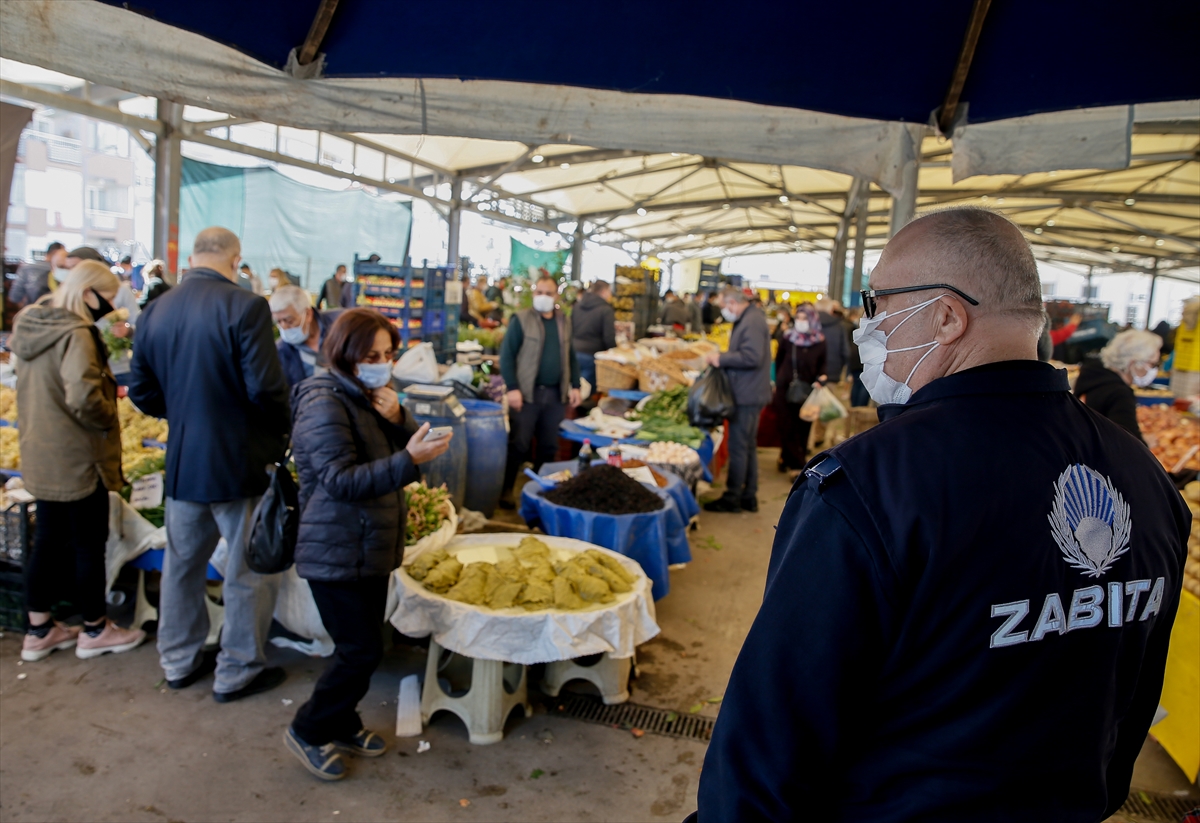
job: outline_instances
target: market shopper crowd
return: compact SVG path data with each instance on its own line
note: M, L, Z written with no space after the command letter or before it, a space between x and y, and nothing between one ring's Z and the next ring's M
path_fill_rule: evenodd
M758 435L765 408L772 407L781 442L779 467L797 478L777 531L763 605L734 671L701 779L699 820L793 819L818 798L831 818L959 820L981 805L1005 817L1089 821L1118 806L1153 711L1178 591L1186 513L1158 464L1139 443L1133 392L1157 375L1162 336L1136 330L1118 334L1081 372L1072 397L1062 373L1036 361L1044 317L1033 258L1015 226L989 211L957 208L918 219L891 241L863 296L861 321L832 300L801 304L772 332L760 300L742 288L687 298L668 292L660 321L681 331L732 323L728 347L706 358L726 375L736 406L728 421L729 460L724 493L703 508L726 514L758 511ZM389 575L404 557L405 486L450 445L410 418L389 384L400 338L386 317L353 305L343 267L325 283L317 303L282 270L271 271L269 301L257 296L233 233L213 227L198 234L185 277L170 288L157 261L143 269L145 292L161 287L128 322L136 334L127 389L137 407L170 422L165 474L167 534L156 644L169 689L187 689L214 673L213 698L224 704L277 687L286 673L266 664L265 649L279 578L250 570L244 553L271 467L285 465L289 441L299 478L301 516L295 561L335 645L334 657L286 731L284 744L313 775L330 781L347 774L342 755L379 756L387 747L355 711L384 652L379 634ZM23 654L31 661L74 646L81 657L131 650L146 636L106 620L104 605L108 492L122 488L115 383L95 321L109 314L129 287L86 252L57 247L18 281L36 297L18 317L11 347L17 356L26 486L45 508L26 572L29 619ZM499 353L511 424L504 484L508 504L521 466L553 461L561 422L596 376L595 354L616 344L612 288L600 280L566 314L554 277L534 282L531 307L513 312ZM848 378L852 405L876 401L882 425L809 460L811 425L798 414L809 393ZM206 654L205 571L222 537L229 549L224 566L226 620L217 656ZM478 323L492 322L505 294L476 284L464 294L464 311ZM1023 780L1056 798L1050 807L1027 808L1006 789ZM82 628L52 621L51 606L72 594L83 615ZM40 291L43 274L63 269L54 294ZM1044 698L1066 690L1071 703Z

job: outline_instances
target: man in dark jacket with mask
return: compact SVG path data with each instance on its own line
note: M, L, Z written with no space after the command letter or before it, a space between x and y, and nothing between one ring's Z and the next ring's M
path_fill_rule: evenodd
M66 265L67 251L62 243L54 242L47 247L45 259L39 262L24 263L19 266L8 296L9 300L20 307L34 303L43 296L51 292L51 279L57 271L64 280L67 272Z
M842 306L835 301L827 298L817 302L818 314L826 340L827 362L827 372L830 383L839 383L849 358L850 341L842 316Z
M1180 596L1190 514L1169 478L1145 447L1071 396L1065 373L1035 359L1043 318L1036 262L1018 226L983 209L954 209L920 217L891 238L873 274L857 339L864 363L864 381L879 406L881 424L814 458L787 501L775 538L763 602L734 668L704 765L698 792L700 822L744 820L861 820L875 823L977 821L1093 823L1120 808L1160 695L1170 634Z
M599 280L590 285L588 290L575 305L572 314L573 340L581 376L595 389L596 383L596 371L594 355L598 352L613 348L616 344L615 329L615 312L611 305L612 289L608 282Z
M225 617L213 694L220 703L274 688L285 678L282 668L265 668L265 644L274 609L279 577L259 575L246 566L246 550L254 509L268 484L267 468L282 459L290 427L288 391L275 349L268 302L237 285L238 237L216 226L199 232L182 283L147 305L137 327L128 396L144 413L166 418L170 425L165 474L167 549L162 578L158 648L169 687L187 688L214 668L214 661L201 653L208 630L205 584L206 566L222 536L229 547L224 586Z
M290 388L308 377L325 373L328 369L322 350L322 344L328 331L345 309L336 309L321 311L312 306L308 293L299 287L288 285L275 290L269 300L272 318L279 328L280 338L275 344L285 378Z
M737 412L729 421L728 465L725 491L721 497L703 504L706 510L716 512L758 511L757 490L758 471L756 446L759 418L763 409L771 400L770 367L770 334L764 311L751 303L751 296L741 290L727 289L722 296L722 314L725 320L734 323L727 352L713 352L707 356L708 363L724 370L729 381Z

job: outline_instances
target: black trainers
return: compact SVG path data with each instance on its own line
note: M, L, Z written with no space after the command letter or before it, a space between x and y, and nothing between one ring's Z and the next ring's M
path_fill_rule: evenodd
M365 757L379 757L386 753L387 749L386 742L375 733L364 728L355 734L352 738L345 740L334 740L331 745L338 751Z
M332 742L321 746L313 746L302 741L290 726L284 733L285 747L296 756L301 763L311 774L324 781L335 781L344 778L346 774L345 764L343 759Z
M702 507L705 511L724 513L733 513L740 512L742 509L738 503L723 496L714 500L704 503Z
M745 498L740 501L740 510L753 513L758 511L758 502L756 498Z
M214 699L219 703L227 703L268 691L283 683L287 676L285 671L279 667L268 667L255 676L248 684L240 689L230 692L213 692Z
M197 668L187 675L179 679L167 681L167 686L173 690L179 690L187 688L199 681L215 670L217 661L217 653L213 651L204 653Z

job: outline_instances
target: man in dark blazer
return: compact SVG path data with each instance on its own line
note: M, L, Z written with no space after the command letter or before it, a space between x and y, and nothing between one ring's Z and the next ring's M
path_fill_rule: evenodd
M237 285L240 242L232 232L216 226L199 232L180 284L148 305L137 326L128 397L145 413L166 418L170 424L165 475L167 550L164 558L157 646L170 688L187 688L215 668L214 698L226 702L273 688L285 679L282 668L266 668L264 648L278 590L278 576L262 576L247 568L245 556L255 507L268 485L267 467L282 459L290 427L288 388L275 350L268 301ZM221 633L221 651L215 661L201 654L208 631L205 583L207 565L222 536L229 547L224 573L225 624Z

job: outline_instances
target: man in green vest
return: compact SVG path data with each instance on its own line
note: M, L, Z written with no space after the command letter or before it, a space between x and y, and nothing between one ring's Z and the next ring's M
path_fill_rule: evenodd
M577 406L580 401L580 373L572 338L570 319L556 308L559 284L551 277L541 277L535 284L532 308L517 311L510 322L501 347L501 373L506 385L510 419L510 431L502 508L512 508L511 490L518 471L529 455L531 446L536 441L535 468L553 460L557 452L559 423L565 418L566 405Z

